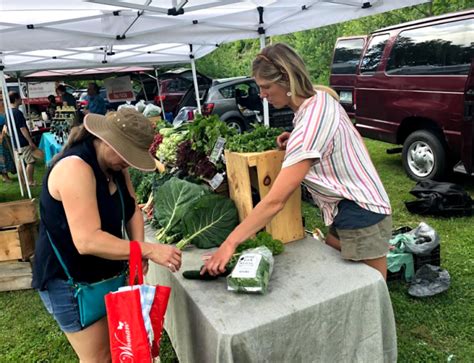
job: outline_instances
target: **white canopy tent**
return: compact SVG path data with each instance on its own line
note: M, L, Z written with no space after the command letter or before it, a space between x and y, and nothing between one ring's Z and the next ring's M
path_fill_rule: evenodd
M231 0L166 0L130 0L126 1L98 0L83 1L79 0L1 0L0 8L0 79L6 92L3 72L20 76L42 70L126 66L141 66L190 62L195 75L194 60L207 54L223 43L243 39L260 38L261 47L265 47L265 36L284 34L328 25L428 2L429 0L250 0L243 1ZM264 101L264 119L268 124L268 102ZM195 93L199 94L195 77ZM10 116L7 112L8 123Z

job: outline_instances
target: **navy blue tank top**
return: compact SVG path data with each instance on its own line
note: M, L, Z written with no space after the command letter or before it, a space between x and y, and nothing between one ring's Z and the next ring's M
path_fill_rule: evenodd
M50 168L44 177L40 199L40 221L39 236L36 242L35 255L35 260L33 268L33 288L42 290L46 289L49 280L55 278L68 279L53 250L46 234L46 228L59 252L71 275L75 281L92 283L115 276L125 268L125 261L114 261L90 255L80 255L75 246L72 239L62 202L55 200L48 191L48 179L52 168ZM100 169L92 139L87 139L66 151L58 161L66 157L74 155L79 157L91 167L94 173L96 181L96 195L101 223L101 229L117 237L122 238L122 208L118 190L112 196L109 191L108 183L105 174ZM125 222L126 224L135 212L135 201L128 191L123 173L117 171L113 176L115 183L122 193L125 207ZM65 183L81 183L77 180L64 180Z

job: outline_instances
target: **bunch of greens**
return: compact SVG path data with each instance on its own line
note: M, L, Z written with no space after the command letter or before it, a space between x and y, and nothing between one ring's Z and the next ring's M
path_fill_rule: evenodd
M261 152L274 149L276 148L276 139L284 130L280 128L271 128L261 125L253 125L253 131L234 136L229 139L226 144L226 149L235 152Z
M219 246L228 236L239 222L238 218L238 214L234 204L231 200L222 196L214 194L209 194L201 197L185 215L183 219L183 233L185 237L175 246L180 249L191 243L197 247L205 249Z
M246 250L264 246L268 248L272 253L273 256L281 254L284 250L284 244L279 240L273 238L271 234L265 231L262 231L257 234L255 238L246 240L246 241L238 246L235 253L241 253Z
M137 203L145 203L148 199L151 193L152 193L153 185L154 173L144 173L140 183L135 189L136 199L137 197Z
M189 138L192 142L193 149L201 152L206 155L210 155L211 152L219 137L227 139L237 134L236 133L235 129L230 128L215 115L207 116L197 115L194 121L189 124Z
M213 177L217 172L216 166L210 162L208 158L204 153L193 148L193 144L191 140L187 140L182 143L178 146L175 166L184 171L189 175L193 175L204 178L209 179Z
M145 175L145 173L137 169L133 168L130 167L128 170L133 188L136 190L140 184L142 180Z
M156 238L163 243L174 243L182 234L181 227L184 215L190 208L193 203L206 193L205 189L198 185L173 177L154 190L154 218L162 228L157 231Z
M259 293L265 294L268 289L268 285L273 268L273 259L271 251L265 247L260 247L243 252L231 274L227 276L228 291L244 292Z
M166 121L162 119L156 122L155 131L159 133L161 129L168 128L170 127L170 124Z
M159 132L163 135L163 140L160 145L156 153L157 159L166 164L174 165L176 161L177 155L177 151L178 147L182 142L186 140L187 136L187 131L176 131L177 129L170 128L172 129L163 129Z
M208 189L184 180L173 177L154 190L154 225L158 225L162 228L157 232L156 238L162 243L173 243L182 238L177 247L181 249L191 243L200 248L208 248L219 246L238 223L238 215L234 204L231 200L221 196L209 193Z

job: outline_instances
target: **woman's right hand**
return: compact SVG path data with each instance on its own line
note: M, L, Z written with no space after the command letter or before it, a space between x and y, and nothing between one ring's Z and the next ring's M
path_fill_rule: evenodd
M277 139L277 144L280 150L286 150L287 143L291 133L289 132L284 132L278 136Z
M163 244L147 244L151 247L145 257L149 259L158 264L170 269L173 273L179 270L181 266L181 251L175 247Z

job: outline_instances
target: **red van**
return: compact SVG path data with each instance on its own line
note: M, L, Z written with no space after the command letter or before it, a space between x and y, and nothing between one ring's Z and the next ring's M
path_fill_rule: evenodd
M335 47L331 69L330 86L339 93L342 105L354 120L362 136L404 146L390 150L394 152L402 152L402 161L407 174L415 180L438 179L454 168L458 170L473 174L473 126L472 107L474 99L473 70L474 24L474 11L470 10L397 25L381 29L367 36L360 36L338 39Z

